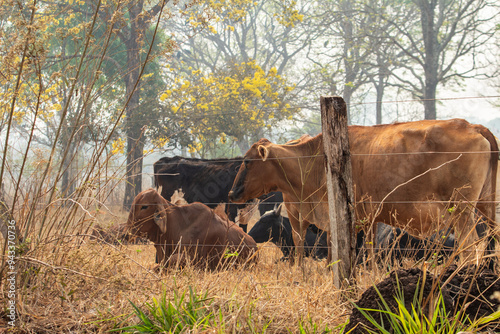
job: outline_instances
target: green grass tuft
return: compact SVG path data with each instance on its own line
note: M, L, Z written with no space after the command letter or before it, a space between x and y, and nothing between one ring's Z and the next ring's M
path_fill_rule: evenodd
M190 330L202 330L212 328L215 323L216 315L211 309L212 299L207 297L208 293L201 294L197 294L190 285L188 295L186 295L186 291L181 294L175 288L172 300L168 299L165 292L161 295L160 299L153 298L153 303L145 303L145 310L137 306L133 302L129 301L133 307L135 315L139 318L139 323L129 326L113 330L111 331L122 331L126 333L156 333L160 332L175 333L181 333Z

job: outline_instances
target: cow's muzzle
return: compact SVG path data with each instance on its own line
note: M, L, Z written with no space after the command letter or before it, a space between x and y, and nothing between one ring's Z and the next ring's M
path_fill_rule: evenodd
M234 197L234 192L235 191L231 190L228 195L228 198L230 202L234 202L235 196Z
M231 190L228 195L228 198L230 202L236 203L240 203L244 202L240 199L241 197L241 191L233 190Z

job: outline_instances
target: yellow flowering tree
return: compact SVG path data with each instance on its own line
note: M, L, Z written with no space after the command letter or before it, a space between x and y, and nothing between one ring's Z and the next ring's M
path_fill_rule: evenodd
M42 74L40 69L47 57L47 43L49 38L46 32L52 28L57 21L52 15L45 15L35 7L30 10L30 15L26 15L13 1L1 1L0 6L0 52L1 56L0 67L0 108L1 130L9 122L8 118L12 116L10 122L15 125L22 124L32 116L32 111L38 111L41 118L48 119L61 107L61 97L58 91L61 81ZM38 105L38 110L32 107Z
M139 171L126 170L137 179L128 182L126 186L136 187L128 192L126 204L141 190L141 167L144 141L138 142L144 126L148 126L147 120L153 121L157 118L154 112L158 112L158 88L164 86L158 73L159 50L168 54L172 48L161 32L155 32L157 18L167 1L135 1L123 0L113 1L65 0L52 3L29 2L24 10L16 1L5 0L0 3L0 17L2 29L0 33L0 50L2 57L0 64L0 119L6 121L0 123L0 129L8 123L31 135L27 142L51 147L51 159L62 166L55 177L58 188L57 194L71 194L78 186L75 174L78 170L71 165L76 154L81 153L84 145L97 147L104 144L110 154L129 153L137 147L131 159Z
M275 67L265 72L254 60L247 62L229 64L226 69L204 74L202 70L192 70L191 76L175 77L171 86L159 97L168 116L163 120L166 130L184 146L188 146L191 153L197 152L203 155L214 151L218 145L223 144L232 139L239 143L245 143L249 140L254 140L263 135L265 130L270 128L278 122L291 116L299 110L290 106L287 101L294 89L294 85L288 85L284 77L277 74Z
M291 117L298 110L289 106L298 106L298 97L307 85L308 76L301 78L301 85L294 85L291 80L297 80L297 74L302 65L298 59L306 54L316 36L303 33L307 3L298 3L293 0L275 1L219 0L209 0L213 15L211 21L207 23L208 29L202 29L197 15L192 14L187 21L177 22L175 38L185 42L179 44L179 49L166 72L172 71L167 80L168 87L161 97L169 112L168 131L173 135L170 145L177 143L201 154L213 153L213 146L221 146L226 142L236 142L242 154L255 139L277 133L272 127L281 120Z

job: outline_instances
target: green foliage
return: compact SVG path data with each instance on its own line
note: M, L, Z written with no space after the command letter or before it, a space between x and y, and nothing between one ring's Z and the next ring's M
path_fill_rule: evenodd
M140 322L137 324L126 327L113 330L114 331L123 331L127 333L181 333L190 330L202 330L212 328L215 322L216 315L210 308L212 303L212 299L207 297L207 292L201 295L197 294L190 286L188 296L184 291L181 295L175 288L172 300L167 298L165 291L159 299L153 298L153 303L145 303L146 309L144 310L130 301Z

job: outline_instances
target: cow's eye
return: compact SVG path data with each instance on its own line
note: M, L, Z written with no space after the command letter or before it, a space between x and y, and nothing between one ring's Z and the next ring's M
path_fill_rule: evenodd
M147 205L143 205L141 208L141 210L144 210L148 208L148 206Z

